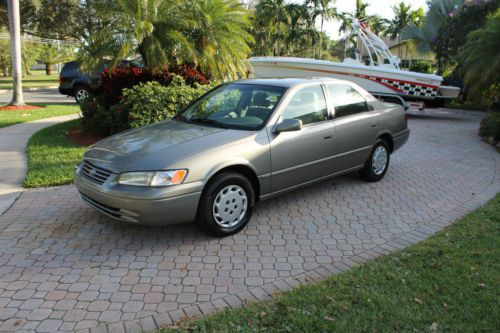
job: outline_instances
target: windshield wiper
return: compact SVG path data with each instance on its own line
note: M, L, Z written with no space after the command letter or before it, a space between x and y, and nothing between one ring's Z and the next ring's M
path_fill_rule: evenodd
M178 113L180 114L176 114L172 119L181 121L186 122L190 122L190 120L182 114Z
M206 118L192 118L188 120L192 122L208 124L223 128L228 128L226 125L219 122L218 121Z

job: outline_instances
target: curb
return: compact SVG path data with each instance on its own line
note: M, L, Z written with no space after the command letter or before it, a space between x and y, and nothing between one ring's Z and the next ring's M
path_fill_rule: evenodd
M33 91L46 90L56 89L58 88L57 84L56 86L37 87L31 87L23 88L23 92L29 91ZM14 90L10 89L0 89L0 94L5 93L10 93Z

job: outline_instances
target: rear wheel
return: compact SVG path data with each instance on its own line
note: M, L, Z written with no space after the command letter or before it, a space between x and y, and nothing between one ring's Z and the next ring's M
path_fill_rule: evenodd
M84 86L80 86L75 89L75 99L78 104L80 104L90 97L91 97L91 93L90 89Z
M215 176L207 185L202 195L200 202L197 219L200 226L208 233L219 236L227 236L239 232L249 221L252 214L255 201L255 194L251 182L244 176L238 173L230 172L226 172Z
M387 171L389 165L390 159L390 152L386 141L380 138L375 144L369 157L365 163L364 167L360 171L360 176L365 180L371 182L375 182L381 180L384 176Z

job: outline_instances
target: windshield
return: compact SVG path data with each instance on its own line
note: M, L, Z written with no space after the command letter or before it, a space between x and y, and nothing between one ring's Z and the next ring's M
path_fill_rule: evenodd
M285 92L287 88L247 84L226 84L215 89L190 106L178 117L186 121L202 123L227 128L254 130L262 128L269 118Z

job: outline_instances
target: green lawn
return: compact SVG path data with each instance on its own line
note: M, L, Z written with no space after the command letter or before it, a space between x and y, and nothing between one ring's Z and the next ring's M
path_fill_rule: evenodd
M39 119L47 118L64 115L70 114L74 114L80 112L80 108L76 105L66 104L44 104L32 103L29 105L45 106L45 108L41 109L21 111L0 111L0 128L16 124Z
M22 78L23 87L30 88L39 87L58 86L58 74L54 73L50 76L45 74L45 71L33 71L33 74ZM12 77L6 77L0 76L0 89L12 89Z
M67 184L72 182L73 178L72 174L74 165L80 160L86 148L77 145L66 138L65 134L70 128L79 126L79 119L55 125L41 130L31 137L28 143L27 151L28 155L28 174L24 182L24 187L34 187L53 186Z
M177 331L216 332L500 332L500 274L499 270L500 260L499 250L500 238L500 193L495 199L428 240L393 254L382 257L319 283L300 287L265 302L251 304L238 309L226 310L195 321L186 322L177 328L165 328L162 333Z

